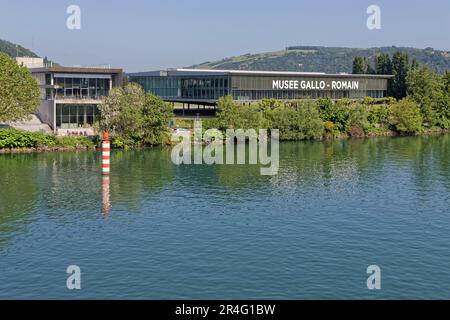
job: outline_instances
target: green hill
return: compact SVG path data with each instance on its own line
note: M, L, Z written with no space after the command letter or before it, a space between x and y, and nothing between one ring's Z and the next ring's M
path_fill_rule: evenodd
M8 55L13 58L17 56L38 57L38 55L31 51L19 45L17 45L8 41L0 39L0 52L2 52Z
M258 54L247 54L240 56L233 57L214 62L207 62L191 67L201 69L226 69L249 70L288 71L320 72L333 73L346 72L351 74L353 59L357 56L363 56L367 57L373 61L376 55L380 53L387 53L391 55L397 51L402 51L408 54L411 59L416 59L420 64L424 64L428 66L433 70L440 73L450 70L450 51L436 50L432 48L421 49L405 47L377 47L365 49L336 47L300 46L294 46L282 51L262 53Z

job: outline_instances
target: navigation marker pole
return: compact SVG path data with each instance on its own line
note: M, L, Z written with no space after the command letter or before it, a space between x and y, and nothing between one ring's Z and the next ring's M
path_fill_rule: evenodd
M109 134L106 132L103 133L102 148L102 176L103 174L102 183L102 214L106 217L109 213L111 205L110 202L110 175L109 177L110 171L110 141Z

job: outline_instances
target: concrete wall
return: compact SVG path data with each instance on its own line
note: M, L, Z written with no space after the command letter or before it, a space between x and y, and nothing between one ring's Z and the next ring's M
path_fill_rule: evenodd
M40 109L39 107L38 115L42 122L48 124L54 131L56 124L54 123L55 119L55 105L54 100L41 100Z
M22 65L28 68L40 68L44 67L44 60L43 58L25 57L16 57L15 59L19 65Z

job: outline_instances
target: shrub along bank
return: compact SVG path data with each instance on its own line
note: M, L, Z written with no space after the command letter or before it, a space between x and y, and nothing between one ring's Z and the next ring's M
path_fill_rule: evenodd
M430 126L426 119L428 118L419 104L413 98L408 97L398 101L392 98L378 99L366 98L362 100L343 99L335 101L328 99L323 99L315 101L303 100L286 102L273 99L266 99L257 104L247 105L233 101L231 97L225 97L219 100L217 119L213 121L209 120L203 127L209 128L215 126L222 130L231 129L246 129L253 128L280 129L280 140L301 140L322 139L344 137L361 137L381 135L411 135L423 133L429 131L444 131L448 126ZM448 122L444 120L439 123L445 124Z
M31 132L13 129L0 129L0 151L4 152L46 151L71 150L80 150L94 148L96 144L95 142L85 137L59 137L53 134L49 134L37 132Z

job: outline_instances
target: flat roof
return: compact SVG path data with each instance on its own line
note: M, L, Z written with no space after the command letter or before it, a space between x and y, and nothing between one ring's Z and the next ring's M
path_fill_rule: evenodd
M307 76L339 77L362 78L390 78L394 76L390 75L359 74L337 73L339 74L329 74L321 72L302 72L280 71L265 71L243 70L225 70L203 69L195 69L175 68L173 69L162 70L145 72L129 73L128 76L194 76L225 75L250 75L273 76L297 76L302 77Z
M53 66L51 67L36 68L32 68L29 70L33 73L42 73L46 72L59 73L70 73L101 74L120 74L124 71L122 69L114 68L87 67L67 67L57 66Z

